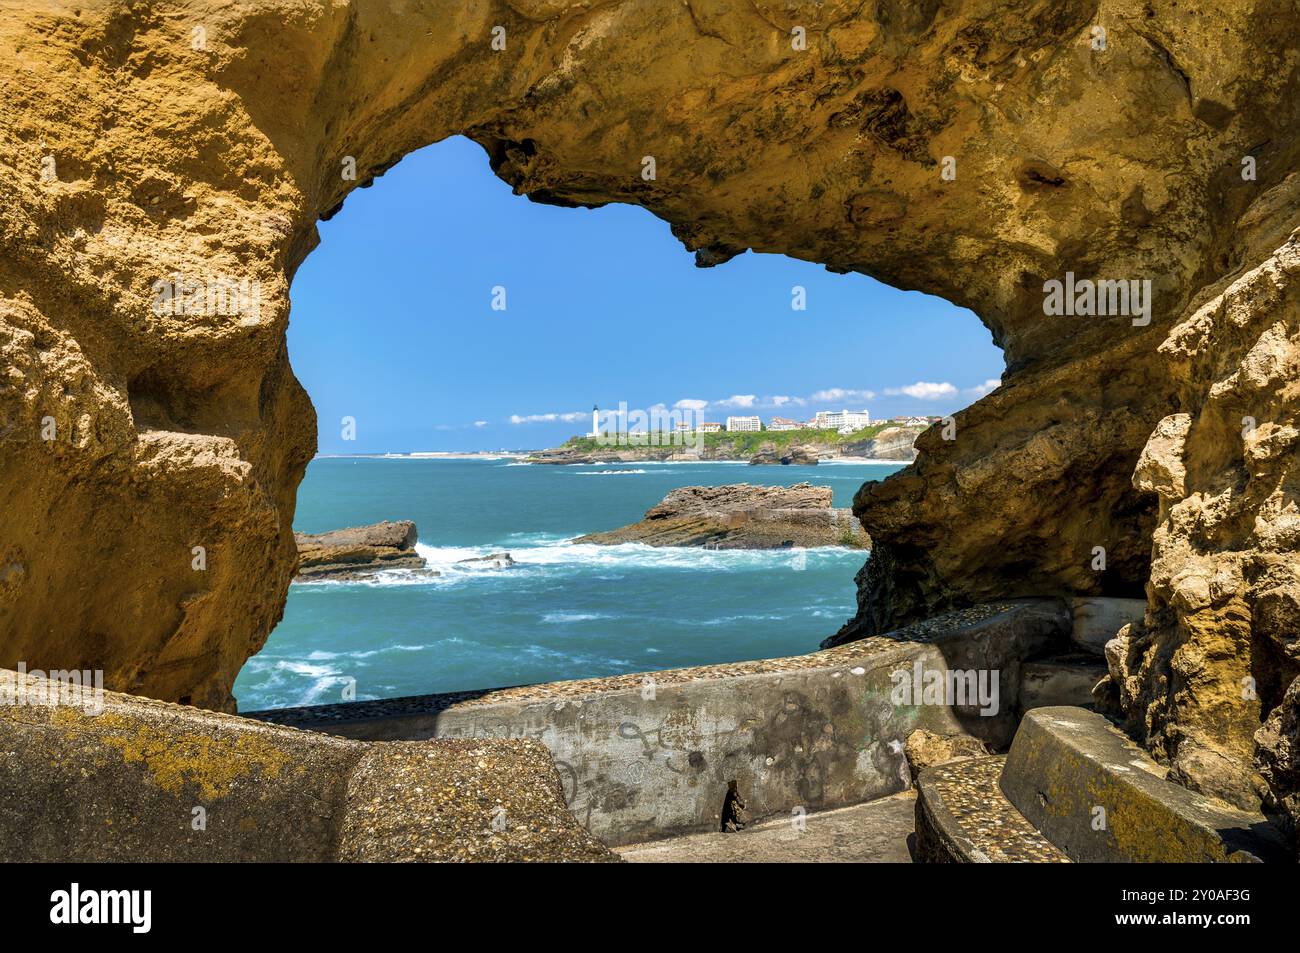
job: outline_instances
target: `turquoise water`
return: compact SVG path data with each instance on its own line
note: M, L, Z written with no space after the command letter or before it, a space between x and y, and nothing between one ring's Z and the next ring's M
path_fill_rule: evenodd
M476 689L788 655L812 650L854 612L854 575L865 559L864 552L844 549L715 552L686 548L656 549L637 544L606 547L570 544L574 536L632 523L674 487L696 484L809 482L833 487L835 506L848 506L861 482L883 478L902 465L837 464L808 467L753 468L740 464L657 464L531 466L504 460L438 460L411 458L322 458L312 461L298 496L297 531L314 532L390 519L414 519L419 530L419 551L443 576L431 579L391 570L368 582L315 582L291 586L283 621L238 677L234 691L241 710L336 702L353 678L357 700ZM455 561L504 549L520 564L504 570L470 570Z

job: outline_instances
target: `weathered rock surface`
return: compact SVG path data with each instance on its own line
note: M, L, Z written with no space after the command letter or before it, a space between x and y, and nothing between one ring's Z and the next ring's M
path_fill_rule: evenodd
M918 729L908 735L904 744L904 751L913 785L917 782L920 772L925 768L945 764L962 759L987 756L990 752L984 743L971 735L964 734L942 735L927 729Z
M817 465L819 461L818 451L814 447L803 445L785 448L781 448L771 444L766 444L755 454L748 461L750 465Z
M1208 288L1158 346L1157 357L1171 370L1181 411L1158 420L1141 453L1132 478L1136 488L1158 500L1158 520L1153 537L1147 618L1107 647L1108 662L1129 729L1189 787L1253 810L1267 794L1265 780L1252 762L1259 726L1284 700L1284 693L1300 672L1300 511L1297 507L1297 416L1300 406L1300 242L1293 233L1263 261ZM1278 228L1277 211L1266 206L1255 213ZM1289 789L1273 788L1272 799L1289 804ZM1277 765L1277 752L1260 751L1261 763Z
M1257 763L1269 788L1264 805L1266 811L1278 820L1294 841L1300 824L1300 677L1290 684L1281 704L1274 708L1263 725L1256 733Z
M1244 797L1257 786L1253 735L1296 675L1296 249L1292 235L1300 221L1295 7L1267 0L1202 10L1168 2L1049 0L789 7L761 0L399 5L85 0L14 8L0 23L0 162L6 188L0 206L0 485L6 522L0 544L0 665L104 669L110 687L229 710L234 676L279 619L294 566L293 495L314 449L313 410L289 368L284 340L290 278L317 239L315 222L410 151L458 132L480 141L494 170L520 194L560 205L640 204L664 219L704 266L749 249L785 254L945 297L978 313L1008 358L1001 386L956 416L955 440L927 429L912 468L861 490L854 505L874 540L854 632L884 631L945 607L1031 594L1149 597L1148 639L1129 667L1140 686L1131 713L1148 746L1190 783ZM1046 316L1044 281L1085 277L1152 281L1150 322L1131 314ZM212 288L228 278L249 285L236 310L199 293L160 303L160 283ZM491 45L495 25L506 27L506 50Z
M684 487L673 490L658 504L647 511L643 520L618 529L579 537L575 542L607 545L634 542L657 546L700 546L707 549L772 549L794 547L843 546L868 547L871 542L849 509L832 507L832 488L800 483L788 487L741 484Z
M414 549L418 538L416 524L411 521L386 521L375 524L335 530L320 534L294 533L299 556L298 578L307 579L328 577L336 579L364 577L380 570L397 569L423 569L427 563Z

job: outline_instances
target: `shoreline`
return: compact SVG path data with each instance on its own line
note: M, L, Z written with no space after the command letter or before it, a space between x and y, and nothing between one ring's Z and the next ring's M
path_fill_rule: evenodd
M418 460L517 460L528 463L529 452L504 452L426 452L402 453L316 454L312 459L395 459ZM750 460L738 458L719 459L643 460L598 461L551 464L532 463L531 465L546 466L670 465L750 464ZM915 459L903 460L848 456L821 459L818 465L866 464L871 465L907 465L913 463Z
M487 460L510 459L522 459L530 456L533 451L418 451L406 453L391 452L339 454L317 453L313 459L480 459Z

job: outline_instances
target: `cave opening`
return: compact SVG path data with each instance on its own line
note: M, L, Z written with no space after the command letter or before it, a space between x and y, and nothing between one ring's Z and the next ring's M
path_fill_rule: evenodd
M996 388L1003 355L976 316L943 300L777 254L689 255L665 222L640 207L614 204L592 209L523 200L491 172L502 161L466 138L454 137L410 154L330 213L320 226L321 241L294 276L288 343L290 361L317 410L318 452L299 488L294 530L308 535L402 519L415 522L422 570L397 561L373 575L301 577L291 586L283 619L240 674L234 691L242 710L449 692L801 654L832 634L855 612L855 577L867 555L837 521L833 544L756 550L573 543L574 539L636 522L668 494L688 485L826 485L841 516L862 484L901 470L906 461L858 461L866 440L885 435L904 442ZM773 428L867 412L870 425L826 430L823 438L858 448L840 458L803 466L780 443L772 466L743 466L744 460L637 460L556 466L526 464L519 454L559 447L593 432L592 405L606 426L621 412L674 415L723 426L719 436L749 456L791 432ZM728 430L728 418L754 417L762 431ZM149 381L139 382L141 412L148 410Z

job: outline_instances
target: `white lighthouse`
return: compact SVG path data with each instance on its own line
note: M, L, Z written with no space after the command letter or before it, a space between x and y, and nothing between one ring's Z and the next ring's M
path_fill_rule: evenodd
M599 426L599 410L598 405L593 405L592 418L592 429L589 436L593 438L599 437L600 433Z

